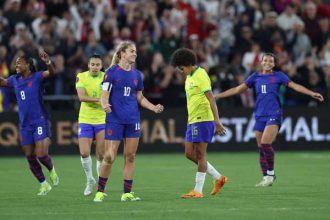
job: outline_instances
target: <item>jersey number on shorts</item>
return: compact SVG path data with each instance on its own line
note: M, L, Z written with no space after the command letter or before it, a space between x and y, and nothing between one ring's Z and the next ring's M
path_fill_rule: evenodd
M267 93L266 89L266 85L261 85L261 93L265 93L263 94Z
M136 123L135 126L135 130L140 130L140 123Z
M22 89L22 91L20 91L21 99L24 100L26 99L25 93Z
M131 88L132 87L124 87L124 96L130 96Z

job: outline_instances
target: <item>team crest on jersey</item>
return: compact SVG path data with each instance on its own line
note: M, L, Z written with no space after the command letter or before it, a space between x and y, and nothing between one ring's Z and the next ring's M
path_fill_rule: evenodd
M32 81L29 81L27 85L28 87L32 87Z
M136 80L133 80L134 85L137 86L138 82L138 80L134 79Z
M113 130L112 129L108 129L107 134L111 136L113 134Z
M190 82L189 87L189 89L192 89L194 86L193 82Z
M271 83L274 84L276 80L275 77L271 77L270 80Z

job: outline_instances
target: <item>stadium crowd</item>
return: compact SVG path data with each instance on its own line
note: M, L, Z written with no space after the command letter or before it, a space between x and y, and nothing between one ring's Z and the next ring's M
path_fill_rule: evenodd
M217 93L242 83L249 74L257 70L263 52L274 52L278 58L278 69L288 74L292 80L324 96L326 102L320 103L283 87L281 91L282 103L286 106L307 106L328 105L330 94L330 1L312 0L158 0L49 0L45 1L35 0L1 0L0 7L0 76L5 78L14 73L16 58L23 54L37 58L41 47L50 55L56 69L56 75L49 80L46 89L46 94L63 95L76 95L75 87L76 73L86 70L88 58L95 53L103 57L104 68L109 67L116 45L122 40L131 40L136 42L138 55L135 67L142 71L145 88L145 96L166 106L185 106L184 77L169 64L171 55L179 47L189 47L198 55L198 63L209 72L214 92ZM249 90L239 96L229 98L221 102L227 106L236 106L253 107L255 103L253 91ZM12 98L12 91L1 87L0 98L0 111L9 111L13 109ZM45 68L43 62L38 62L40 68Z

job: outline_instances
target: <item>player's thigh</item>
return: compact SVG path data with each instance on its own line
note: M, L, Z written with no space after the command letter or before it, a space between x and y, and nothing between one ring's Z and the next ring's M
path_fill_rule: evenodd
M92 138L80 137L82 138L78 138L78 142L80 154L83 156L89 156L91 152Z
M256 131L255 130L255 135L258 147L262 146L261 145L261 141L263 133L264 132Z
M34 144L30 144L28 145L23 145L22 150L23 151L25 156L30 156L35 155L35 146Z
M101 130L97 133L96 134L96 152L97 156L102 156L104 154L105 148L105 143L104 134L105 134L104 130L105 129Z
M125 157L127 155L135 155L137 151L138 148L139 138L125 138L124 153Z
M194 158L195 158L195 147L193 143L192 142L188 142L186 140L184 145L185 147L185 153L186 157L191 158L189 159Z
M261 143L264 144L271 144L275 139L278 133L279 129L279 125L268 125L266 126L261 139Z
M104 156L106 157L110 157L113 161L116 158L119 146L121 142L120 140L105 140L105 151Z

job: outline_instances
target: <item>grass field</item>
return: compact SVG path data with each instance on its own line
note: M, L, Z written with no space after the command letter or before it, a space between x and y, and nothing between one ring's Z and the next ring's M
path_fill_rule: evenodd
M81 220L88 219L191 219L265 219L270 220L281 219L296 220L309 219L328 219L330 214L330 152L278 152L276 156L276 168L277 180L273 187L263 188L253 187L261 178L259 170L257 153L217 153L209 154L209 161L229 177L229 182L218 195L212 197L208 194L211 190L211 177L208 175L204 187L205 198L196 200L186 200L180 199L180 195L187 192L193 188L196 167L180 154L140 154L137 158L137 170L134 181L134 190L144 201L124 203L120 202L120 196L122 192L122 180L121 171L123 164L122 157L118 158L113 168L112 174L107 186L108 198L102 203L92 203L93 196L84 197L82 193L85 185L85 178L80 162L79 156L54 156L55 165L60 178L60 185L44 197L35 196L40 186L27 168L27 163L23 157L0 158L0 219L4 220L11 219L46 219L54 219L58 220L71 219Z

